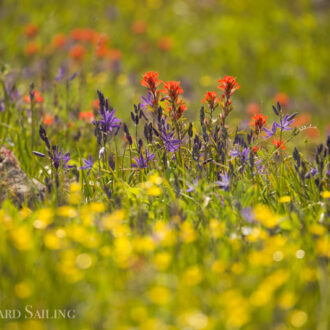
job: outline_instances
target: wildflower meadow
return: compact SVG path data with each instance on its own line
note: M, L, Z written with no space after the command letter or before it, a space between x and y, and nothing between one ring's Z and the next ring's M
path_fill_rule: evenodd
M215 0L77 1L4 1L0 5L0 292L0 329L17 329L222 330L287 330L291 329L326 330L330 328L330 221L330 107L329 51L330 5L324 0L268 1Z

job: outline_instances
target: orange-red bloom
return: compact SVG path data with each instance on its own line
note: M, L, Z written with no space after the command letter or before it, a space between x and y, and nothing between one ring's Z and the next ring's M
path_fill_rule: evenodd
M73 29L70 33L71 38L76 41L86 41L93 42L95 39L96 32L92 29L87 29L75 28L77 29Z
M31 23L24 26L24 33L27 37L32 38L34 38L38 33L38 28L35 24Z
M66 36L63 34L57 34L53 37L52 42L52 43L56 48L60 48L64 47L67 41Z
M108 37L108 36L103 33L99 33L95 32L93 38L93 40L92 40L94 44L103 45L107 45L109 40Z
M101 58L106 56L108 52L108 49L106 45L104 44L99 44L98 46L97 44L96 51L96 55L97 57L101 57Z
M110 60L115 61L116 61L120 60L122 56L122 52L118 49L112 48L113 49L108 49L107 52L107 56Z
M209 107L213 109L215 108L220 99L217 94L216 91L208 91L205 95L205 96L202 101L202 103L208 103Z
M163 51L168 51L173 48L173 39L171 37L165 36L159 39L157 44L159 49Z
M181 103L177 109L176 112L175 116L177 120L181 118L183 114L183 112L187 111L188 110L185 104L183 103Z
M35 90L34 93L33 101L39 104L42 104L44 99L41 94L40 94L38 90ZM31 99L29 94L24 97L24 102L27 103L31 103Z
M256 154L259 149L257 146L254 146L252 149L253 153Z
M177 100L178 96L184 92L182 88L180 86L181 83L177 81L169 81L164 83L164 88L161 92L166 93L171 101L174 102Z
M146 22L141 20L139 20L132 23L131 29L133 33L138 35L143 34L147 31L147 27L148 27Z
M50 125L53 123L53 118L50 114L46 114L43 120L45 125L49 126Z
M80 112L79 115L79 119L81 119L89 123L91 123L93 121L94 117L94 113L90 111L83 111L85 112Z
M240 88L240 87L237 82L236 82L234 77L225 75L224 78L223 78L217 81L221 84L217 87L220 89L224 91L226 97L229 98L236 90Z
M283 141L278 140L274 140L271 142L275 145L276 149L286 149L285 144L284 146Z
M321 135L320 134L319 130L315 127L313 127L306 129L304 132L304 134L311 138L317 138Z
M247 105L247 109L246 110L249 115L253 116L261 112L259 111L261 110L259 104L254 102L252 102Z
M297 127L308 124L310 123L312 118L310 113L306 112L304 113L302 113L296 116L295 120L292 124L291 126L293 127Z
M100 105L99 100L100 99L96 99L92 101L91 104L94 110L98 110L99 108L99 103Z
M141 85L147 87L154 95L155 93L157 88L162 82L162 81L158 79L158 77L159 73L152 71L144 74L143 78L141 81Z
M34 55L35 54L39 51L39 45L38 43L34 41L31 41L25 46L24 51L25 55L30 56Z
M267 122L267 118L269 117L262 115L264 114L256 114L252 119L252 120L249 124L249 125L254 127L255 128L255 132L258 134L266 124Z
M86 55L86 50L82 45L78 44L71 46L69 53L69 56L76 61L80 61L83 60Z
M281 105L282 106L286 106L288 105L290 100L288 95L284 93L278 93L274 96L274 100L276 104L278 101Z

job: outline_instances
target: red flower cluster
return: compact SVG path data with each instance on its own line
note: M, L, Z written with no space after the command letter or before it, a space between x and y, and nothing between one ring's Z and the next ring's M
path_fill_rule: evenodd
M37 26L35 24L31 23L24 26L24 34L29 38L33 38L38 34L38 30L39 30Z
M81 119L89 123L91 123L93 121L94 117L94 113L90 111L84 111L79 113L79 119Z
M43 120L45 125L48 126L50 126L53 122L53 117L49 114L47 114L45 115Z
M182 113L188 110L186 106L183 102L182 100L182 102L177 109L175 116L175 117L177 120L184 114Z
M254 126L256 134L259 134L264 126L266 125L268 117L263 115L264 114L256 114L252 119L252 120L249 124L250 126Z
M234 77L225 75L223 79L218 80L218 82L221 84L217 87L220 89L224 91L224 93L223 98L225 95L228 99L237 89L241 88L240 87L237 82L236 82Z
M158 102L160 93L164 93L165 95L164 99L166 99L169 112L170 112L174 120L178 120L182 115L184 111L187 111L187 108L183 101L179 99L179 95L183 93L183 90L180 85L181 83L177 81L169 81L164 83L164 87L161 91L157 90L158 86L164 82L158 78L159 73L152 71L145 73L141 81L141 85L147 88L152 97L152 101L155 109L159 108L158 107Z
M181 83L176 81L170 81L164 83L164 90L161 91L166 94L168 94L167 95L169 99L172 103L176 101L178 99L179 95L183 93L183 90L180 86Z
M80 61L83 60L86 55L86 50L83 46L79 44L75 44L70 48L69 55L72 59L76 61Z
M67 39L65 35L60 33L55 35L54 36L52 40L52 45L56 48L61 48L65 46L67 42Z
M41 94L40 94L38 90L35 90L34 93L33 101L39 104L42 104L44 100L44 99ZM24 102L27 103L31 103L31 99L29 94L24 97Z
M216 108L220 99L217 94L216 91L208 91L205 95L205 96L202 101L202 103L207 103L212 110Z
M283 141L278 140L274 140L271 142L275 145L276 149L286 149L285 144L284 146Z
M143 78L141 81L141 85L148 88L150 92L154 95L155 95L157 88L162 82L162 81L158 79L158 77L159 73L152 71L144 74Z

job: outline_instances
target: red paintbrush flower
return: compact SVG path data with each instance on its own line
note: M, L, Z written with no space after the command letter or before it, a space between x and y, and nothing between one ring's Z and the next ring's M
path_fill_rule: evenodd
M80 61L83 60L86 55L86 50L83 46L79 44L75 44L70 48L69 55L72 59L76 61Z
M275 145L276 149L282 149L282 150L286 149L286 148L283 143L283 141L278 140L274 140L271 142Z
M205 95L205 96L202 101L202 103L207 103L211 109L214 109L217 105L220 99L217 94L216 91L208 91Z
M27 56L31 56L35 54L39 51L39 47L40 48L38 43L34 41L30 41L25 47L24 50L24 54Z
M140 20L133 22L133 24L131 25L131 29L134 34L139 35L144 34L147 30L148 26L146 22L141 20Z
M288 105L290 101L289 96L285 93L277 93L274 97L274 101L275 103L279 102L281 105L282 106L284 107Z
M182 83L175 81L164 82L164 90L161 91L166 94L167 94L171 102L175 102L177 100L178 96L184 92L180 85Z
M52 42L53 46L56 48L63 48L65 45L67 41L67 39L65 35L63 34L57 34L53 37Z
M29 38L34 38L38 33L38 28L35 24L31 23L24 26L24 34Z
M258 103L252 102L247 105L247 107L246 112L250 115L252 116L257 114L260 113L261 108L260 107Z
M261 132L262 128L266 125L268 117L260 113L261 114L256 114L252 119L252 120L249 124L249 125L254 127L255 129L255 131L258 135Z
M42 104L44 99L41 94L40 94L38 90L35 90L34 92L33 101L39 104ZM27 103L31 103L31 100L30 95L26 95L24 98L24 102Z
M43 120L45 125L48 126L52 124L53 122L53 118L50 114L46 114Z
M228 99L237 89L241 88L240 87L237 82L236 82L234 77L225 75L224 78L223 78L217 81L221 84L217 87L220 89L224 91L224 96L225 94Z
M178 107L176 111L176 112L175 116L177 120L181 118L183 114L183 112L184 112L188 110L185 104L183 103L181 103Z
M81 119L89 123L91 123L93 121L94 117L94 113L90 111L84 111L79 113L79 119Z
M149 89L151 93L155 94L157 88L162 82L162 81L158 79L158 77L159 73L152 71L145 73L142 80L141 81L141 85L148 88Z

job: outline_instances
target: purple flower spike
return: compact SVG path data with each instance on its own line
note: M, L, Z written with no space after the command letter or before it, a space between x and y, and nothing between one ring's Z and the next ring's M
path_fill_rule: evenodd
M4 112L5 110L5 105L4 101L0 100L0 112Z
M282 131L287 131L293 129L290 126L294 121L293 117L294 118L296 114L292 114L294 115L285 115L285 117L280 119L280 123L279 124L275 122L276 126Z
M45 158L46 156L46 155L40 152L36 151L33 151L31 152L39 157Z
M58 69L58 73L56 77L54 78L56 82L60 83L63 79L65 75L65 71L66 72L64 67L62 66Z
M91 154L89 154L89 156L88 160L87 160L83 158L84 165L78 169L82 170L88 170L87 172L87 176L89 175L93 167L94 163L92 159Z
M264 132L265 131L267 136L264 138L269 138L275 135L277 130L278 124L275 122L273 122L271 130L269 130L266 128L264 128Z
M229 191L230 178L226 172L222 174L220 174L220 178L221 180L215 182L217 186L226 191Z
M153 94L148 93L148 96L146 97L143 96L141 97L143 102L140 104L141 108L146 109L153 106L152 95Z
M198 178L192 181L194 182L192 184L188 184L188 189L185 191L189 193L195 191L196 191L196 189L198 186L198 182L199 182Z
M161 133L160 134L161 139L163 140L166 148L168 152L174 152L178 149L181 142L181 140L175 139L173 139L174 133L174 132L168 134L165 128L163 128Z
M146 150L146 156L145 160L141 151L139 158L138 157L134 157L135 165L133 162L132 167L141 169L146 168L147 168L148 164L148 162L154 159L155 157L155 155L148 152L148 150Z
M103 132L110 132L115 128L120 128L121 124L121 121L115 115L115 108L114 110L110 112L105 110L103 114L101 114L102 118L99 122L101 124L101 128Z
M312 177L316 177L314 176L318 174L318 169L314 168L310 168L312 169L308 172L307 173L305 177L305 178L310 179Z
M252 210L251 208L247 207L248 208L244 208L241 210L241 214L244 219L249 223L254 223L255 221L255 215Z
M52 148L52 152L53 153L49 152L49 155L53 162L53 166L54 166L56 170L62 165L63 168L65 169L69 169L73 167L73 166L68 165L68 163L70 160L70 153L68 152L64 154L62 150L59 150L59 146L53 146Z

